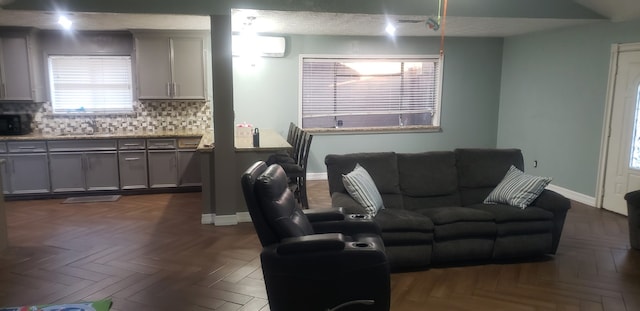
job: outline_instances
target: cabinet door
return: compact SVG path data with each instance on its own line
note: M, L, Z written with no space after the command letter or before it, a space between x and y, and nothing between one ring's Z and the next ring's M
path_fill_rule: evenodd
M138 97L141 99L165 99L170 98L170 90L172 78L171 71L170 39L167 37L145 36L136 37L136 48L137 78Z
M10 162L9 164L8 159L6 156L2 156L0 159L5 161L0 165L0 166L2 177L3 193L6 194L10 194L11 192L10 170Z
M178 153L178 164L179 182L179 186L202 186L200 168L200 163L196 151L189 150L189 151L180 150Z
M204 49L204 38L194 37L179 37L172 39L173 59L173 80L174 84L173 89L173 97L179 99L205 99L206 95L205 72Z
M156 188L177 187L178 182L177 165L177 155L175 150L148 150L149 184L151 188Z
M7 155L8 161L11 167L10 170L10 174L11 194L23 194L46 193L50 192L49 175L47 156L46 154L33 153L35 154L15 154Z
M146 153L143 149L142 151L123 151L119 152L120 183L122 189L144 189L148 188L147 171L147 160Z
M1 57L0 62L0 68L2 75L0 79L2 83L0 90L0 99L5 100L32 100L32 86L30 74L29 51L27 37L10 35L0 38Z
M118 160L116 151L109 151L107 152L87 152L84 154L86 163L85 168L85 175L86 189L90 191L99 190L119 190Z
M84 162L82 153L50 153L49 158L50 166L49 168L51 176L51 184L53 192L85 191L84 170Z

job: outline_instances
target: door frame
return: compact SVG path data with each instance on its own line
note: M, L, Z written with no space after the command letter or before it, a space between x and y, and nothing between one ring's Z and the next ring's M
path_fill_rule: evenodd
M601 145L596 192L596 207L601 208L603 207L606 167L608 159L608 150L612 128L613 105L615 94L616 80L619 54L623 52L640 51L640 43L626 43L624 44L613 44L611 50L610 65L606 98L606 102L603 126L601 141Z

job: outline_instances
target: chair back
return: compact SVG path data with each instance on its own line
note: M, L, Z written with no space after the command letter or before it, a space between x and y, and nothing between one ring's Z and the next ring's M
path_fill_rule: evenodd
M263 161L259 161L250 167L241 177L243 192L253 223L262 245L265 246L280 242L283 238L304 236L314 234L313 228L306 216L297 205L294 195L288 187L288 178L282 167L276 164L267 167Z
M259 208L261 208L262 212L269 227L273 228L277 236L280 240L291 237L297 237L314 234L314 231L307 217L296 203L295 196L288 186L288 178L285 172L280 165L275 164L268 167L258 178L255 185L255 191Z
M265 220L263 213L257 202L254 188L257 178L268 168L264 161L258 161L248 168L241 177L241 183L245 201L249 211L255 229L262 245L263 246L267 246L279 242L279 240L274 231Z

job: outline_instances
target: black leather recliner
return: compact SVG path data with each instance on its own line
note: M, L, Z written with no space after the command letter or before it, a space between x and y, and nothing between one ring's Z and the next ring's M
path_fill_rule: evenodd
M297 206L293 193L288 188L287 183L288 179L283 169L278 165L266 166L265 162L257 162L244 173L241 180L245 199L255 227L263 247L261 259L263 273L271 311L304 310L318 311L337 310L364 310L385 311L390 309L390 290L389 267L377 225L366 217L344 215L340 209L318 209L305 212Z

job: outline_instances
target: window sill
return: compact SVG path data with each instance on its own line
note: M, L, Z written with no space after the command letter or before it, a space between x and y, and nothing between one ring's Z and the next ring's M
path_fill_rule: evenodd
M442 132L441 126L398 126L396 127L373 127L351 128L304 128L304 130L315 135L331 135L338 134L336 135L347 134L384 134L407 133L429 133Z

